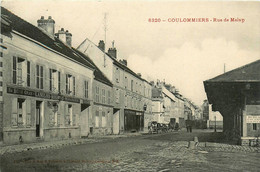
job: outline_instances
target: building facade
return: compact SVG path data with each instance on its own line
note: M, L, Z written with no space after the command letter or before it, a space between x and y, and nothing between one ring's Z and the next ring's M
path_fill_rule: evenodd
M92 94L91 92L93 99L93 104L91 104L92 113L91 114L88 119L89 129L88 133L92 135L105 135L112 134L113 132L113 102L114 98L113 89L113 85L110 81L101 71L89 57L77 50L74 50L78 53L83 57L95 67Z
M113 86L114 99L113 104L113 134L117 134L127 132L139 131L143 131L144 129L145 114L148 115L151 111L151 85L137 74L127 67L127 60L118 61L117 56L117 51L115 47L109 48L107 54L105 51L105 44L102 40L97 47L94 43L87 39L78 47L78 50L85 54L89 56L101 71L105 74L108 79L112 82ZM149 116L147 116L147 120L148 122Z
M88 128L87 119L90 111L90 107L93 77L94 67L85 61L68 46L65 43L54 37L54 21L50 17L47 19L41 18L38 22L38 28L16 16L9 11L1 7L1 41L1 47L4 47L2 54L2 92L3 108L2 119L2 137L5 144L13 144L21 142L31 142L39 140L51 140L71 138L77 138L86 134L85 130ZM53 29L46 29L51 27Z

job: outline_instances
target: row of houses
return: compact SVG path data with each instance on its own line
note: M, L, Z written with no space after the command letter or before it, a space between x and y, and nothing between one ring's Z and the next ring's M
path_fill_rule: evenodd
M162 123L178 123L180 127L181 128L186 127L185 121L188 120L192 120L201 119L202 114L200 108L188 99L183 96L179 92L175 87L170 84L166 84L165 82L160 82L159 79L156 83L152 82L152 105L153 103L152 110L154 122L155 121Z
M145 131L148 127L148 123L155 120L159 122L168 123L173 117L179 123L184 125L184 120L188 118L184 111L185 107L184 105L185 99L178 93L166 87L165 84L160 86L161 92L157 100L154 94L154 89L159 89L159 85L155 85L142 78L140 74L134 72L127 65L127 60L117 60L117 51L113 44L106 53L104 41L100 41L98 45L96 45L88 39L84 40L76 49L71 46L72 40L72 34L67 30L61 29L55 34L55 21L49 16L46 20L43 16L37 21L38 27L27 22L1 6L1 34L0 57L0 140L7 144L15 144L21 142L29 142L67 139L72 138L87 137L91 134L95 135L100 134L104 135L109 134L119 134L127 132ZM163 111L159 108L163 107Z

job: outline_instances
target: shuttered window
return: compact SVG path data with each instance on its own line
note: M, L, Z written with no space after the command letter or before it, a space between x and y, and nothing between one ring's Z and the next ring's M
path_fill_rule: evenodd
M17 57L13 56L13 84L16 84L17 82Z

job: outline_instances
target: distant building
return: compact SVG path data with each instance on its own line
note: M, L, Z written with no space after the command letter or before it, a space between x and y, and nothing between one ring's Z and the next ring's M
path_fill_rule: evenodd
M152 92L153 108L153 112L154 120L161 123L167 123L167 124L171 121L173 121L177 123L179 123L180 127L185 127L185 121L187 118L187 116L185 116L184 103L184 98L178 93L174 91L176 91L173 86L169 85L170 84L165 84L165 82L161 82L158 80L156 84L153 88Z
M212 104L212 111L219 111L223 117L223 130L227 137L239 140L241 144L254 145L260 134L260 69L260 60L254 62L233 70L225 73L214 78L203 82L208 99L210 104Z
M209 120L209 105L208 100L204 100L202 106L202 115L204 120Z

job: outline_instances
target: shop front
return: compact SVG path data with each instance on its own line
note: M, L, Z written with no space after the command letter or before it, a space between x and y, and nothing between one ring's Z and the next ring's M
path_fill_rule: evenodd
M126 109L124 111L124 128L125 132L134 132L143 131L144 127L144 112L140 111L137 111Z

